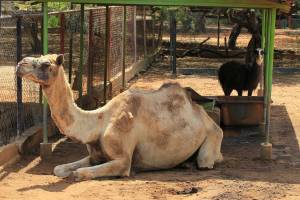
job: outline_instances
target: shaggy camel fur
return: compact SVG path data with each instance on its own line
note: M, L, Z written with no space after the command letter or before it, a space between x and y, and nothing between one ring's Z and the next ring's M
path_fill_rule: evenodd
M197 159L198 168L213 168L214 163L222 161L222 155L220 151L223 133L219 126L209 117L203 108L192 102L185 89L176 83L168 83L163 85L157 91L142 91L130 89L117 96L104 106L92 111L85 111L76 106L74 102L72 91L64 75L62 55L48 55L37 58L27 57L18 63L17 70L18 76L28 79L41 85L44 93L48 100L52 117L57 126L64 135L77 140L87 145L89 156L76 162L60 165L54 168L54 175L61 177L73 175L77 180L111 176L129 176L131 169L146 170L151 170L172 168L188 159L198 150Z

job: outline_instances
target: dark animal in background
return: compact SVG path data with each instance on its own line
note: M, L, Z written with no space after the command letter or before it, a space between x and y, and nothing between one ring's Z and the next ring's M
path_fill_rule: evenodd
M243 91L248 91L248 96L251 96L253 91L257 88L261 76L263 71L263 54L264 54L262 49L255 49L255 56L249 64L243 64L235 61L231 61L223 64L220 68L218 72L218 78L224 92L225 96L230 96L230 95L234 89L238 92L238 96L242 96Z

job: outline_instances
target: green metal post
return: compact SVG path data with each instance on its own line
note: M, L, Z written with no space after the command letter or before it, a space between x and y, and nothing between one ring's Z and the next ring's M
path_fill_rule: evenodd
M48 4L49 3L45 2L42 4L43 8L43 55L46 55L48 52ZM45 96L43 96L43 143L48 143L48 130L47 125L48 121L47 116L48 118L48 105L47 100Z
M83 37L84 31L84 4L81 4L80 11L80 61L78 71L78 75L79 75L78 79L78 83L79 89L78 87L79 93L79 103L81 107L82 105L82 90L83 90L82 86L83 68L83 51L84 41Z
M122 74L122 90L125 90L126 84L125 70L126 68L126 39L127 27L126 20L127 22L126 15L127 15L126 6L124 6L123 9L124 9L123 14L123 29L122 46L123 49L122 54L123 56L122 60L123 58Z
M134 46L134 63L136 63L137 59L138 61L137 54L137 22L136 18L137 12L136 13L137 9L137 8L138 7L134 6L133 19L133 25L134 23L133 27L134 25L133 29L135 30L133 30Z
M276 13L276 9L273 8L268 10L268 19L270 26L269 25L268 38L268 48L267 61L268 59L266 71L267 71L267 81L266 85L268 89L267 88L265 99L266 97L267 102L266 113L266 143L269 143L270 141L270 115L270 108L271 98L272 88L273 68L274 48L275 31Z
M262 26L261 43L261 47L264 51L265 49L265 43L266 39L265 41L266 25L266 10L264 9L262 9ZM258 96L259 95L263 95L264 93L263 94L264 88L264 80L265 70L264 72L265 67L264 66L266 66L264 62L263 68L263 73L261 73L259 88ZM265 62L265 59L264 60Z
M267 123L267 110L268 104L267 100L268 82L268 73L267 69L269 65L268 64L269 45L269 40L268 35L269 37L270 23L268 15L269 17L269 11L267 10L266 9L264 13L265 17L265 23L264 38L265 42L264 43L264 52L265 50L264 59L264 118L265 128L264 132L266 136L267 134L267 127L266 129Z
M69 47L69 59L68 72L69 70L68 74L68 78L69 84L71 84L72 78L72 74L73 58L73 34L74 30L72 29L74 29L73 25L69 28L71 29L70 32ZM72 2L70 6L71 10L75 9L74 8L74 6Z

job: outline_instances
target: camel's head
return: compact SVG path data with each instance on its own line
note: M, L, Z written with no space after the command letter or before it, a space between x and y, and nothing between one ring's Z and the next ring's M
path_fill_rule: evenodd
M50 54L52 55L47 55L36 58L34 57L26 57L19 62L17 66L16 72L19 77L22 77L32 81L38 83L43 86L48 86L52 84L55 80L58 74L59 70L59 68L63 66L64 59L63 55Z

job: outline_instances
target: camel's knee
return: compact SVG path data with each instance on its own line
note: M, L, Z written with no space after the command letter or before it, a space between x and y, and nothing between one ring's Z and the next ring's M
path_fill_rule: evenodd
M77 170L73 172L74 177L75 175L76 180L84 180L91 179L99 177L111 177L116 176L123 177L128 176L130 175L130 171L131 165L130 160L126 159L116 159L100 165L98 165L91 167L77 169Z
M53 171L56 176L61 177L68 177L72 172L73 171L79 168L84 167L90 166L90 157L88 156L78 161L71 163L60 165L56 166Z

